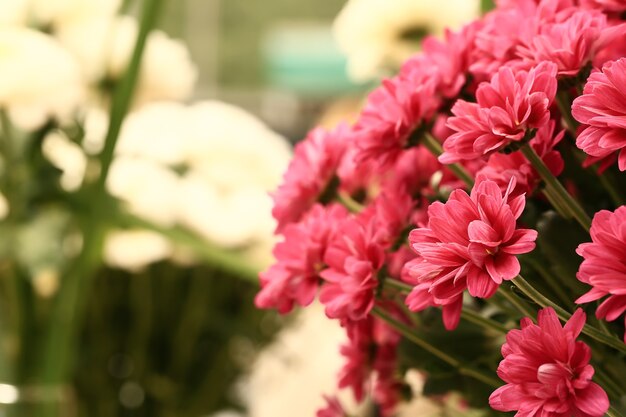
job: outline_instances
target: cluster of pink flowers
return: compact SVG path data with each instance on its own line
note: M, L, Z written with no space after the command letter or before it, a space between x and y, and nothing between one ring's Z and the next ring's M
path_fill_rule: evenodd
M622 21L626 3L615 0L499 0L495 9L456 32L447 32L444 39L426 38L422 52L408 60L394 77L386 80L370 94L354 125L343 124L331 131L316 128L300 144L276 194L274 212L281 240L273 250L277 262L261 274L257 306L289 313L295 305L306 306L318 297L329 318L338 320L345 327L349 342L340 349L347 361L339 376L339 388L350 387L360 402L369 391L384 416L391 416L398 398L397 349L402 334L375 315L379 308L401 323L408 323L408 312L440 307L445 328L451 331L458 326L468 294L476 299L490 299L506 281L514 282L522 270L519 255L532 256L539 233L534 229L542 212L565 207L569 202L545 177L568 176L567 189L576 196L582 187L570 178L580 172L591 177L610 169L615 175L626 168L626 25ZM563 328L552 309L539 311L537 326L529 318L522 320L522 329L509 331L498 374L507 384L494 392L489 403L496 410L517 411L519 416L601 416L608 407L607 394L592 381L591 351L587 344L577 340L586 318L579 309ZM577 253L584 258L576 278L593 288L586 294L572 294L571 302L586 303L606 297L595 313L598 318L613 321L626 313L626 206L620 207L612 191L613 202L592 202L591 207L613 208L596 213L590 232L591 243L580 244ZM317 414L321 417L342 416L344 412L335 397L327 397L328 405ZM396 305L397 297L405 287L403 309ZM524 208L530 205L534 212L524 218ZM599 168L584 170L599 161ZM484 301L473 301L473 309Z

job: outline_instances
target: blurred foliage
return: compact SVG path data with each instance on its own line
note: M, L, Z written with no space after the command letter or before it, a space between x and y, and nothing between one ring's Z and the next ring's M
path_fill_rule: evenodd
M205 415L220 409L241 407L232 391L236 377L250 364L256 350L269 339L278 326L275 314L257 311L252 303L257 286L207 266L183 267L161 262L140 273L132 274L120 270L104 269L97 274L80 339L80 353L75 381L80 416L124 416L177 417Z

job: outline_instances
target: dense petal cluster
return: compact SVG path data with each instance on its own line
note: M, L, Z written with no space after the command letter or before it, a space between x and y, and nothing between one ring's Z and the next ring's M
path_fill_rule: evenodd
M436 76L432 70L428 71L422 66L413 61L409 61L398 76L383 81L381 85L369 95L367 102L352 130L352 136L358 150L355 159L358 163L369 160L377 161L381 166L386 167L393 164L402 151L408 144L410 135L422 123L431 118L439 103L435 96Z
M516 181L516 186L511 195L518 195L523 193L530 195L540 182L540 176L519 150L509 154L495 153L490 156L486 165L477 172L476 176L497 182L503 192L507 188L513 176ZM560 152L554 149L562 141L565 131L561 131L555 134L556 122L552 121L537 131L534 138L530 141L530 145L541 158L554 176L560 175L564 168L564 162Z
M255 302L258 308L277 308L280 313L286 313L292 310L295 303L302 306L310 305L317 293L320 279L320 272L325 268L324 257L328 246L342 220L346 218L348 214L346 209L338 205L331 205L327 207L315 205L300 222L287 225L283 231L284 240L276 245L273 252L276 262L266 271L260 274L261 291L256 295Z
M366 392L372 389L374 398L380 407L383 417L392 415L393 408L398 400L398 389L399 383L395 375L395 371L397 364L397 347L400 341L399 335L383 322L372 317L355 322L347 320L344 324L348 337L348 342L341 347L340 351L347 361L339 374L339 388L349 387L358 401L362 401Z
M288 223L298 221L301 217L320 197L324 192L333 178L346 148L345 134L348 128L344 125L339 125L334 131L328 131L320 127L311 131L304 141L300 142L295 149L294 156L284 176L283 182L274 194L274 206L272 213L278 223L277 231L281 231Z
M596 312L598 318L614 321L626 311L626 206L622 206L613 212L602 210L594 216L590 230L592 242L581 244L576 251L584 259L576 276L579 280L593 287L590 291L578 299L576 303L587 303L608 296L600 305ZM626 333L624 339L626 344Z
M576 340L585 324L585 313L579 308L566 324L562 326L553 308L546 308L538 312L538 324L534 324L530 318L524 318L521 322L521 330L512 330L507 334L506 341L501 350L504 358L498 368L498 374L507 384L497 389L490 397L490 407L500 411L517 411L516 417L548 416L553 417L601 417L608 410L609 402L607 395L602 388L591 380L595 369L590 365L591 351L588 345Z
M591 74L584 88L583 94L573 101L572 116L585 126L576 139L576 145L590 156L589 164L601 159L611 157L619 151L618 162L620 171L626 171L626 57L617 61L606 63L601 70Z
M547 124L550 118L549 109L555 96L557 88L556 73L558 68L553 64L544 62L528 71L515 71L509 67L502 67L489 83L482 83L476 91L477 103L472 103L462 100L457 101L452 110L454 117L448 118L448 126L456 132L444 142L444 152L439 158L441 162L448 163L476 159L501 149L512 142L518 142L524 139L528 130L539 128Z
M409 266L408 276L417 284L428 284L419 287L422 302L418 308L425 307L431 302L437 305L454 305L454 316L445 322L448 328L455 327L460 315L460 308L458 304L465 289L473 296L483 298L491 297L503 281L513 279L520 271L520 265L516 256L533 250L537 232L529 229L516 229L516 222L523 210L525 204L524 195L512 197L511 193L515 184L513 179L504 194L495 182L484 181L477 184L469 196L462 190L454 190L446 203L434 202L428 209L428 226L411 231L409 238L411 246L418 256ZM425 299L425 289L433 300Z

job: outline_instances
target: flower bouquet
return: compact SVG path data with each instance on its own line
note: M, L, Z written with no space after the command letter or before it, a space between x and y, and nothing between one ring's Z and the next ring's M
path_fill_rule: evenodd
M420 369L425 379L424 394L441 398L454 391L463 395L466 406L482 410L485 415L516 411L518 416L626 416L626 341L623 318L626 307L626 120L626 2L615 0L500 0L488 14L441 39L425 38L421 51L404 63L397 74L372 91L355 123L330 130L316 128L299 144L281 185L273 195L279 242L274 248L275 263L260 275L261 288L255 305L285 313L319 299L329 320L339 320L348 338L340 350L346 362L338 372L338 388L350 388L356 401L369 404L373 415L392 416L407 395L402 376L407 369ZM330 395L318 417L350 415L337 398Z

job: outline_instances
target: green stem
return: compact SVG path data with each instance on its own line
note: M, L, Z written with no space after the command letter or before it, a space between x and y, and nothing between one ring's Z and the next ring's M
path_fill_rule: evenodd
M456 175L460 179L467 185L468 189L472 188L474 184L474 179L461 165L457 164L450 164L445 166ZM442 146L437 139L430 134L426 132L424 133L422 142L427 149L436 156L440 156L443 152Z
M543 265L535 259L531 257L526 257L521 259L522 263L526 263L532 267L536 271L537 271L543 280L554 292L560 301L566 305L568 309L573 309L574 305L570 298L559 284L559 280Z
M531 309L526 303L514 294L513 295L512 291L504 284L499 287L498 292L524 316L530 317L534 317L536 312Z
M388 277L384 279L384 286L392 288L398 290L402 292L409 293L413 290L413 286L410 285L398 280L394 279L390 277Z
M485 329L493 331L500 334L505 334L510 330L507 327L493 320L487 318L472 310L464 308L462 312L462 319L479 326Z
M409 326L393 318L382 309L376 307L372 310L372 314L384 321L407 339L414 343L421 348L430 353L458 370L460 374L472 377L492 387L496 388L502 385L500 381L480 370L463 363L459 360L442 351L417 335Z
M357 213L361 212L364 208L364 206L356 201L351 197L347 194L342 192L338 192L336 196L337 201L341 204L348 209L349 212L353 213Z
M518 275L513 281L516 286L527 296L543 308L548 307L552 307L560 318L566 322L572 316L561 307L546 297L537 290L520 275ZM622 341L615 337L604 334L603 332L588 324L587 323L584 327L582 332L591 338L597 341L615 349L623 353L626 353L626 345Z
M182 228L177 227L171 228L162 227L140 218L132 215L125 215L118 218L118 223L122 226L146 229L160 234L164 236L170 241L188 248L192 250L194 254L211 264L225 269L254 283L258 282L258 277L259 269L244 262L243 263L241 256L234 252L212 244L206 240Z
M573 117L571 113L571 101L569 95L566 91L559 91L556 96L555 100L563 118L564 125L569 132L575 137L577 136L576 134L578 123Z
M410 327L403 323L396 320L384 311L377 307L373 307L372 314L385 322L408 340L414 343L421 348L445 362L449 365L458 370L461 375L465 375L479 380L492 387L497 388L503 384L496 379L482 371L465 364L434 346L414 333Z
M546 186L545 192L551 194L554 199L560 201L567 209L570 215L575 218L584 229L588 231L591 225L591 220L584 210L572 197L544 163L542 159L528 143L522 146L521 150L524 155L531 163L545 182Z
M618 207L625 204L626 198L620 188L614 184L614 177L611 172L607 171L602 174L598 174L596 167L595 171L598 178L600 182L603 186L609 195L614 204Z
M611 405L607 411L606 415L610 417L622 417L622 414L617 410L613 407Z
M112 98L110 122L103 149L99 155L100 163L100 174L97 183L99 189L104 190L108 174L123 121L130 108L138 78L143 54L149 33L155 25L158 14L164 0L145 0L142 11L141 22L134 49L124 76L120 79L119 83Z

